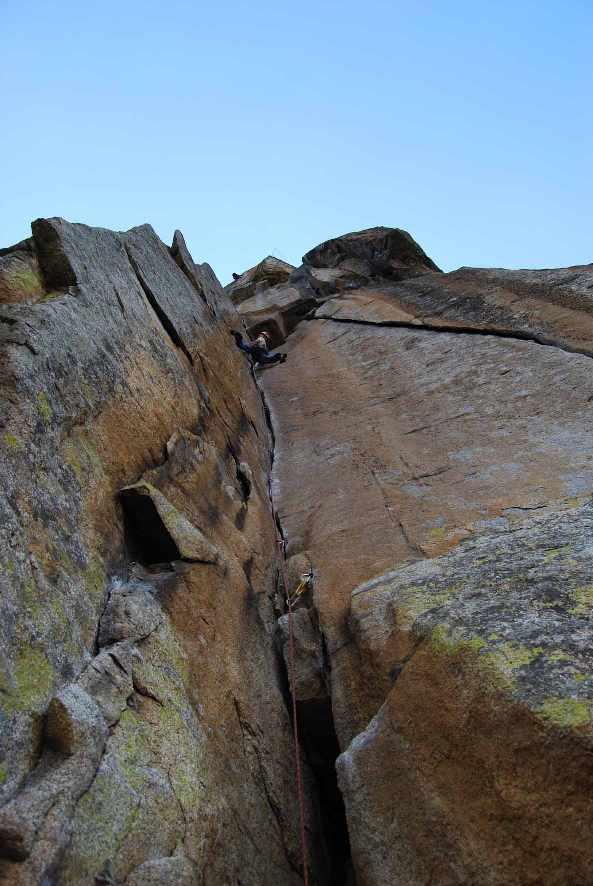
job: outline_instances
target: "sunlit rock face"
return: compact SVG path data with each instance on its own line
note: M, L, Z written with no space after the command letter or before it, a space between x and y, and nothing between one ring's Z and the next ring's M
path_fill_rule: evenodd
M298 718L309 881L316 886L427 886L581 886L593 882L593 851L586 836L593 820L592 720L593 404L593 265L542 271L463 269L444 275L406 231L379 227L327 241L309 252L298 269L270 256L222 289L209 265L194 261L179 231L169 249L147 225L121 233L48 219L33 222L31 238L0 252L0 713L0 882L20 886L174 886L296 886L304 881L290 685ZM284 364L255 370L230 333L266 329L289 356Z
M426 262L407 277L385 265L375 271L350 246L360 238L370 251L371 231L313 249L299 271L301 278L324 280L316 308L286 342L287 364L265 373L263 382L276 434L273 488L290 555L306 556L316 576L312 602L323 639L334 722L342 753L337 763L358 884L560 884L593 882L593 858L579 835L593 823L591 683L590 498L593 487L593 387L591 382L593 265L539 272L469 269L443 274ZM311 643L303 643L302 685L311 686ZM353 275L341 289L336 283L335 270Z

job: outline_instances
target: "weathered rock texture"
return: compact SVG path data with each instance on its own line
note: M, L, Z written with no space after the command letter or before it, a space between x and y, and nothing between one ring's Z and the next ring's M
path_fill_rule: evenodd
M379 227L327 241L306 254L301 267L297 269L270 256L246 272L225 288L246 322L250 334L254 336L263 329L269 330L277 344L285 339L303 318L311 315L317 306L336 293L359 288L370 283L388 283L440 271L406 231Z
M552 271L461 270L444 275L404 230L376 228L332 240L308 252L299 269L269 257L222 290L209 265L194 262L179 231L168 249L147 225L122 234L53 219L34 222L32 239L0 252L0 818L0 881L17 886L240 886L302 883L287 672L290 668L285 592L304 589L294 603L295 691L302 747L311 886L584 886L593 882L593 663L592 650L593 476L593 265ZM285 346L289 361L255 377L228 333L243 322L252 334L266 325ZM287 560L280 570L277 532L282 533Z
M0 257L3 303L0 309L0 480L1 639L0 680L0 881L12 884L288 884L301 882L292 740L279 659L274 649L277 560L276 530L268 494L271 442L259 392L228 331L240 321L209 267L194 263L179 232L170 251L147 225L122 234L51 219L33 223L33 239ZM323 851L319 848L310 776L306 769L313 879L323 883Z
M301 279L305 296L317 280L319 306L287 341L288 363L265 374L263 383L276 434L273 490L290 555L307 555L315 575L313 602L327 656L326 677L341 751L338 766L358 883L365 886L439 884L583 884L593 882L593 854L586 838L593 824L591 639L592 631L590 497L593 490L592 327L593 266L547 271L462 270L443 275L411 245L410 271L366 256L387 253L386 243L403 241L376 228L313 249L290 280ZM307 622L302 648L301 693L311 694L312 646Z

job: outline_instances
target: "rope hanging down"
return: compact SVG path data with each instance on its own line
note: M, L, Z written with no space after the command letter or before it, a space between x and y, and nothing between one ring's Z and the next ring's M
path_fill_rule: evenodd
M278 536L278 543L280 550L280 563L288 616L289 672L289 679L292 702L292 712L296 775L299 806L301 851L302 859L304 886L309 886L308 867L308 856L305 825L305 807L300 754L296 697L295 662L293 624L292 616L294 603L306 587L309 579L302 579L294 594L290 595L286 574L284 558L284 543Z

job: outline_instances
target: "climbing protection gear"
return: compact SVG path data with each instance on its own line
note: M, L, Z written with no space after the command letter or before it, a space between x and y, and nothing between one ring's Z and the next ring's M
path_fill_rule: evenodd
M287 607L288 621L289 667L289 679L292 702L293 733L295 753L295 762L299 808L301 849L304 886L309 886L308 867L308 855L305 825L305 806L301 766L296 696L295 665L293 624L292 617L294 604L310 582L312 577L310 573L303 575L297 589L291 595L287 580L285 566L285 544L278 531L278 544L280 551L280 565Z

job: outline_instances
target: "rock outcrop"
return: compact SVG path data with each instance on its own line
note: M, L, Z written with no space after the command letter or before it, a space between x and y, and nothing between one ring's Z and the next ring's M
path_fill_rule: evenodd
M307 253L298 269L270 256L223 290L209 265L194 262L179 231L168 249L147 225L121 234L47 218L33 223L33 237L0 253L0 882L20 886L221 886L295 886L303 881L289 687L293 636L310 886L537 886L583 886L593 882L593 851L586 837L593 821L592 505L593 479L593 265L548 271L460 270L444 275L405 230L375 228L328 241ZM228 333L243 323L251 334L266 326L289 355L286 364L255 373ZM284 597L296 593L290 622Z
M388 283L440 271L408 233L399 229L373 228L325 242L304 255L302 267L295 268L270 256L235 280L226 290L247 324L249 333L254 336L263 329L269 330L276 344L283 341L305 317L312 315L317 307L333 295L374 283Z
M592 311L593 265L545 272L466 269L443 275L427 262L425 272L404 279L368 271L327 297L287 341L288 363L263 378L276 436L273 488L290 555L306 555L315 571L314 607L327 657L326 676L340 749L338 769L358 884L560 884L593 882L593 856L581 835L593 822L590 758L593 738L589 651L591 640L589 501L593 487L590 339ZM313 253L317 277L330 279L357 234ZM310 686L312 643L303 643L302 680Z
M14 296L0 307L1 479L0 557L1 561L0 881L11 884L174 883L301 883L292 741L278 656L274 647L278 547L268 490L272 445L259 392L227 329L240 320L208 266L194 264L178 232L170 251L147 225L122 234L51 219L33 223L33 240L3 256L3 281L18 260L43 288L24 305ZM312 839L310 855L315 882L323 881L324 850ZM310 806L311 834L320 833ZM315 803L309 769L307 796Z

